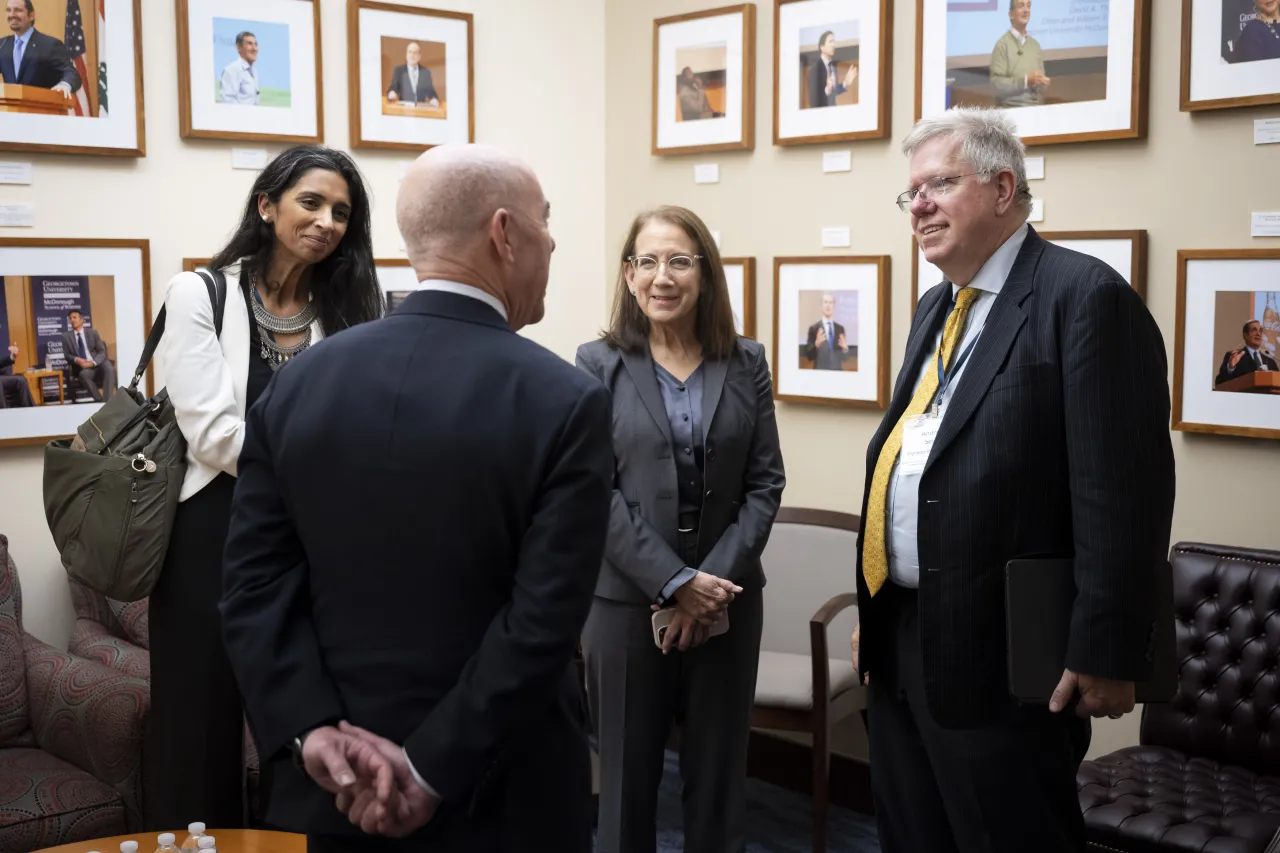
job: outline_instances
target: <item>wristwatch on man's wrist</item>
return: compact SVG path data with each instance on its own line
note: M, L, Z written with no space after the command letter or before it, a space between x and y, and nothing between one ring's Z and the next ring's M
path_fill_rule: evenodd
M322 725L309 728L293 738L289 746L291 753L293 764L300 770L305 770L302 751L304 742L308 736Z

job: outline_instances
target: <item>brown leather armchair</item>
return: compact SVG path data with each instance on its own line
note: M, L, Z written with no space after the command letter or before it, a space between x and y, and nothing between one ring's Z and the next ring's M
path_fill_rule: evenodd
M1177 646L1180 664L1178 690L1171 702L1143 707L1139 744L1082 764L1077 777L1078 793L1092 848L1101 850L1218 853L1280 853L1280 552L1181 542L1172 549Z

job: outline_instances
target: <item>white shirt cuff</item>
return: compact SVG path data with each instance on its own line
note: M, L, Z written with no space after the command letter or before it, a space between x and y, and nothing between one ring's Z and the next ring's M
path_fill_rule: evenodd
M402 750L407 764L415 781L431 796L437 800L441 799L435 789L431 786L420 776L406 750Z

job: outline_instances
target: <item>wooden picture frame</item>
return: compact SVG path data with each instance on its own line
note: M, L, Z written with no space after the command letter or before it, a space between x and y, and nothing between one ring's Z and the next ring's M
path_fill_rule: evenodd
M143 158L146 154L141 0L114 2L112 18L106 19L101 0L77 0L81 14L80 43L70 50L74 69L81 83L72 96L63 98L50 89L29 85L0 84L0 151ZM53 0L38 0L37 12ZM68 5L60 0L57 4L64 11Z
M890 256L809 256L774 258L773 311L773 375L775 400L783 402L885 410L890 400L889 366L890 356ZM806 354L819 344L814 331L823 320L831 319L835 333L844 332L828 350L833 351L844 341L843 353L829 356L824 366L820 355L814 358ZM830 317L825 316L825 298L830 293L834 302ZM856 294L856 299L839 300L839 294ZM849 342L850 326L855 327L855 340Z
M72 435L103 404L90 399L66 399L78 386L68 385L61 334L68 329L65 318L68 311L82 312L86 328L98 330L116 373L116 392L130 383L152 326L149 240L120 239L0 238L0 336L19 345L19 355L11 368L13 376L27 378L27 390L35 405L0 409L0 447L42 445L51 440ZM154 395L154 365L147 366L145 394ZM88 397L87 390L81 387L79 396Z
M319 0L255 0L253 20L217 16L218 0L175 0L180 137L289 144L323 143L323 68L321 46L321 17ZM255 58L252 73L231 71L240 49L235 43L241 34L254 37ZM239 88L235 94L224 94L221 87L229 80L235 80Z
M1280 440L1280 330L1280 249L1221 250L1179 250L1177 256L1177 293L1172 400L1172 428L1177 431ZM1263 339L1259 351L1267 370L1231 377L1233 348L1244 348L1243 327L1250 320L1260 320Z
M952 105L995 106L1035 96L1050 102L1005 106L1026 146L1143 138L1147 136L1151 17L1154 0L1110 0L1107 20L1094 22L1082 34L1075 19L1067 30L1040 31L1051 46L1043 49L1050 54L1041 65L1051 82L1040 96L1012 81L1006 85L1018 91L1000 92L990 80L991 63L1006 37L1012 39L1007 3L957 4L952 0L916 0L915 120L941 114ZM956 56L946 54L953 40L948 37L948 26L963 27ZM1038 9L1034 3L1027 35L1035 39ZM1099 56L1099 30L1107 49Z
M1280 79L1273 71L1269 74L1250 64L1265 57L1248 55L1235 37L1253 22L1240 23L1239 8L1230 0L1183 0L1180 72L1180 110L1186 112L1280 104Z
M351 148L421 152L438 144L475 142L474 25L473 14L363 0L348 0L349 121ZM416 87L399 77L399 70L408 66L406 53L416 47L421 63ZM435 104L408 103L397 94L393 103L389 93L393 86L413 88L413 94L435 95ZM465 91L461 98L448 95L462 83L456 79L465 67ZM382 26L370 33L363 23Z
M745 3L654 20L651 113L651 151L654 156L664 156L754 149L755 97L755 4ZM717 92L716 103L712 103L711 92Z
M773 53L773 145L823 144L887 138L891 132L893 3L888 0L848 0L849 12L839 21L826 20L822 13L829 5L822 0L774 0ZM847 88L841 78L831 94L816 95L809 69L821 61L822 37L829 36L833 47L832 65L856 76ZM869 93L873 103L865 103Z
M1145 300L1147 279L1147 232L1141 229L1125 230L1037 231L1038 235L1047 241L1097 257L1110 265L1126 279L1136 292ZM922 283L921 277L934 268L924 260L914 235L912 241L912 265L910 310L913 315L920 299L929 287L938 282ZM1096 245L1110 242L1117 244L1112 248ZM1127 271L1122 261L1127 257L1129 261Z
M726 270L730 294L730 301L734 308L735 319L738 334L751 339L756 339L756 259L752 257L722 257L721 261ZM735 275L730 273L730 267L742 267L742 282L739 294Z

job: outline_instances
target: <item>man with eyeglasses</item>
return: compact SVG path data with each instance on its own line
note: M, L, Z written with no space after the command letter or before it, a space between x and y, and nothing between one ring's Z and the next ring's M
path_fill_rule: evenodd
M849 353L845 327L834 320L835 298L832 293L824 293L822 297L822 317L808 328L805 356L813 363L814 370L842 370L845 359Z
M1151 672L1155 572L1167 562L1174 491L1166 353L1160 331L1143 302L1120 274L1099 260L1046 242L1026 222L1032 200L1025 179L1024 149L1011 120L1000 110L957 109L919 122L903 144L910 163L909 188L898 200L927 259L946 276L919 301L889 409L868 449L857 580L860 626L853 639L855 662L867 684L871 776L882 851L1082 852L1087 842L1074 779L1090 740L1090 716L1119 716L1135 708L1135 684ZM1019 704L1009 696L1005 635L1004 571L1009 560L1027 556L1072 558L1077 588L1064 671L1048 706Z
M1242 330L1244 345L1228 352L1224 356L1218 373L1215 380L1215 387L1257 371L1273 371L1280 370L1274 355L1263 350L1263 331L1261 322L1255 319L1246 323Z

